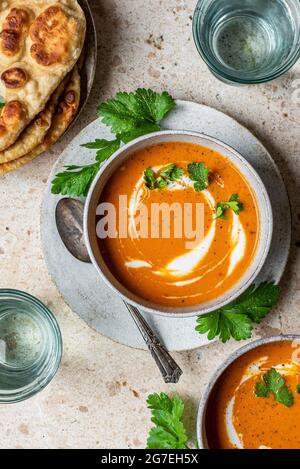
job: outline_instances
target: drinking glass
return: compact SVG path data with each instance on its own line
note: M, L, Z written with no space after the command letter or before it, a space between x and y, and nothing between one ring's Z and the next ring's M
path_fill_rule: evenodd
M51 381L59 367L62 351L62 341L59 327L55 318L48 308L36 298L24 292L10 289L0 289L0 403L14 403L28 398L34 395L42 389Z
M231 84L251 84L267 82L280 76L292 67L300 56L300 0L199 0L193 18L193 33L196 46L201 56L213 74L221 80Z

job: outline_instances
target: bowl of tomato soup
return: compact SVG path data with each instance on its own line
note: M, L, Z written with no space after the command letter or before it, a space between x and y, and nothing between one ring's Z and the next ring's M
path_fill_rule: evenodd
M204 394L199 407L197 425L198 444L200 448L221 449L300 449L300 435L299 431L300 411L300 335L269 337L255 341L241 348L229 357L213 376Z
M273 222L271 204L265 187L258 174L242 155L218 140L195 132L163 131L141 137L121 148L104 164L91 186L86 202L84 220L86 242L91 259L102 279L125 300L149 312L173 315L195 315L211 311L230 302L254 282L266 259L272 238Z

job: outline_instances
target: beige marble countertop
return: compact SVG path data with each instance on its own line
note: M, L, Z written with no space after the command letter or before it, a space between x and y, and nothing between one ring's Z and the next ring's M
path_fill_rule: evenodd
M281 300L278 306L258 330L259 336L283 333L300 333L300 232L300 63L282 78L265 85L233 88L218 81L211 75L197 53L192 40L191 18L197 0L91 0L99 37L99 62L93 93L88 105L76 126L64 139L49 152L25 167L0 179L0 286L21 289L37 296L48 305L55 314L61 327L64 341L64 353L60 371L51 384L34 398L19 404L0 407L0 448L144 448L150 424L149 414L145 402L149 393L163 391L180 393L186 400L186 419L191 437L194 433L197 408L202 393L212 373L225 357L240 345L233 342L223 345L218 343L193 351L174 354L175 358L185 371L181 381L177 386L163 384L148 353L119 345L94 332L67 307L48 275L41 248L39 229L40 206L50 170L63 148L83 127L96 118L95 105L120 90L133 90L139 86L170 91L174 97L191 100L211 106L227 113L254 132L268 148L279 166L286 181L291 201L294 221L292 249L289 264L283 280Z

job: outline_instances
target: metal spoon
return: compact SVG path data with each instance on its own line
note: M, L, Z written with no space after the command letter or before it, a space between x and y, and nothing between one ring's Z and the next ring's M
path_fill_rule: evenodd
M83 224L83 218L84 204L76 199L68 198L63 198L58 203L56 207L56 225L61 238L65 246L74 257L82 262L91 263L91 261L84 241ZM182 373L182 371L151 329L138 309L124 301L124 303L138 328L166 383L177 383Z

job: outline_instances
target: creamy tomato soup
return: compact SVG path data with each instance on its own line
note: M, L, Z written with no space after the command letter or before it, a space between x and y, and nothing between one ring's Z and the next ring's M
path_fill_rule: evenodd
M250 351L239 358L226 370L218 381L210 398L206 415L206 430L209 448L239 448L256 449L260 448L283 449L300 449L300 396L298 386L300 382L300 346L290 341L282 341L264 345ZM272 394L267 397L257 397L255 389L256 383L262 381L262 377L270 368L275 368L285 380L285 385L293 395L294 402L291 406L287 406L275 400Z
M135 153L125 161L109 180L101 195L100 203L112 203L116 208L117 222L116 231L120 232L119 220L127 214L128 236L99 239L99 245L103 258L116 279L128 289L139 297L159 305L170 306L186 306L199 304L220 296L233 286L244 274L253 260L259 236L259 214L255 197L248 183L236 167L225 157L209 149L195 144L176 142L155 145ZM192 204L191 213L196 216L196 204L202 204L203 212L203 236L187 248L187 238L184 234L179 239L175 233L176 215L168 221L166 216L162 215L159 220L155 236L144 237L137 234L140 217L139 208L142 203L150 212L153 203L179 204L184 210L185 204ZM150 167L156 176L170 164L174 164L183 171L183 175L162 188L150 190L145 184L144 171ZM196 191L187 171L189 163L204 163L209 169L208 186L203 190ZM231 209L226 210L224 218L216 218L216 205L228 201L233 194L238 194L239 201L243 204L243 209L238 215ZM119 207L119 195L126 195L128 200L127 209ZM166 223L170 229L171 236L165 239L162 234L162 224L166 229ZM149 226L151 222L149 214L148 220Z

